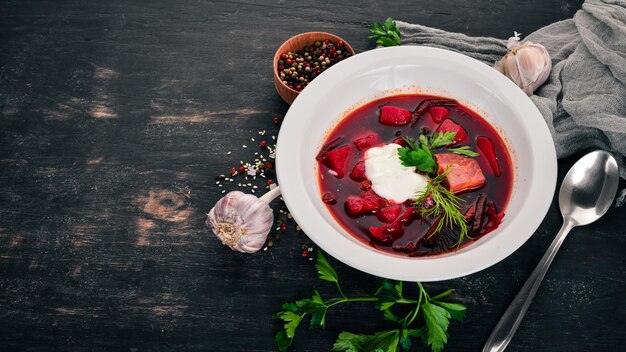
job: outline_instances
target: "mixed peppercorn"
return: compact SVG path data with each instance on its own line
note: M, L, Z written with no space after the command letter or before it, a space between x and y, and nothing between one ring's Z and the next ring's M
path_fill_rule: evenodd
M305 87L315 78L332 65L342 60L351 56L343 41L334 42L328 39L321 41L317 41L311 46L307 46L295 52L282 53L278 63L278 73L282 82L288 87L297 91L301 91Z

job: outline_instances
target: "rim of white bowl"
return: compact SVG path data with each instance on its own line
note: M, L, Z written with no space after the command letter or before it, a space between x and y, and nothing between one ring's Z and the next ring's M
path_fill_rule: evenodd
M507 78L492 68L468 56L442 49L417 46L403 46L376 49L361 53L335 64L314 80L301 93L291 106L285 117L277 140L276 165L278 183L284 200L295 220L310 239L328 254L348 265L375 276L406 281L437 281L457 278L483 270L503 260L524 244L541 224L550 206L556 186L557 167L555 147L548 128L539 111L526 94ZM529 147L533 156L542 156L533 158L531 172L526 178L532 183L521 214L507 215L509 222L505 228L515 233L508 236L498 236L494 231L489 239L480 239L481 245L474 243L455 253L430 257L411 258L385 253L358 243L348 234L343 234L325 221L310 199L304 198L307 193L305 187L296 171L301 163L310 163L313 171L316 160L300 160L295 152L300 146L300 138L296 132L301 128L299 123L304 115L318 104L317 95L330 89L339 81L349 78L350 74L366 67L372 60L376 61L403 56L415 60L417 56L425 60L448 59L475 71L478 79L486 77L495 90L510 102L514 102L514 109L525 116L525 122L533 127L533 140Z

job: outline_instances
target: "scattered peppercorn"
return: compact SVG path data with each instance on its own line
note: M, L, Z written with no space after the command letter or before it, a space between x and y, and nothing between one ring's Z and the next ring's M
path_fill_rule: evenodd
M237 172L235 168L233 167L231 167L230 172L231 175L235 175Z
M238 172L244 173L242 172L246 172L246 167L244 166L240 166L238 170L240 171Z
M276 115L273 119L274 124L278 125L280 122L279 116L278 118Z
M265 169L271 170L273 168L273 164L270 162L266 162L265 167L267 168Z
M267 182L268 186L269 185L273 184L273 180L269 179Z
M264 140L263 139L260 143L260 147L264 148L267 147L267 142Z
M328 39L321 41L316 41L313 46L307 46L295 52L289 52L281 54L281 58L278 62L278 67L279 75L283 84L296 91L300 91L306 87L311 81L325 70L334 64L352 55L346 48L343 41L334 42ZM277 124L276 118L275 123Z
M308 257L310 253L307 249L306 249L302 251L301 254L302 257Z
M285 231L287 230L287 226L286 224L282 224L280 227L281 231Z

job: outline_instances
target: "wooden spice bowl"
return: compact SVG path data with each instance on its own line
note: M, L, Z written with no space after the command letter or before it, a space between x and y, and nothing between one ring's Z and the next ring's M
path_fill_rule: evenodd
M280 96L287 104L291 105L300 92L290 88L281 81L278 70L278 62L282 53L293 52L300 50L305 47L314 45L316 41L330 40L336 43L343 40L345 50L347 50L352 56L356 53L349 43L340 37L330 33L324 32L306 32L294 36L285 41L278 49L274 55L273 64L274 81L275 87Z

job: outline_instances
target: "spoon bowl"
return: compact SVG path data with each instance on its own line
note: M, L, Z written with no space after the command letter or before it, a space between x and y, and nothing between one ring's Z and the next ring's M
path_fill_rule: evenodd
M604 215L611 205L616 193L619 179L617 162L609 152L599 150L589 153L579 160L566 175L559 193L559 201L560 209L564 219L569 219L573 226L580 226L589 224L597 220Z

